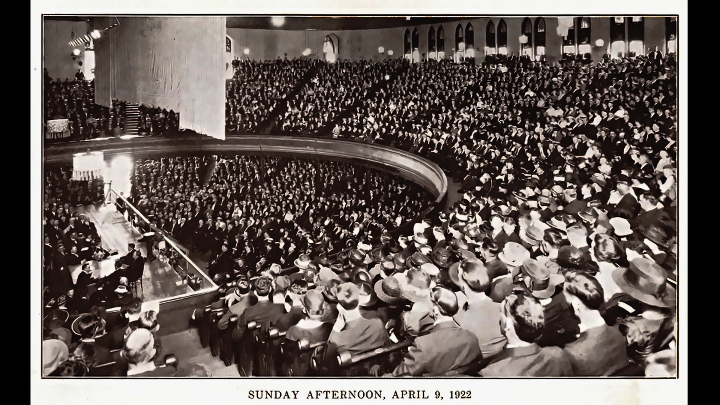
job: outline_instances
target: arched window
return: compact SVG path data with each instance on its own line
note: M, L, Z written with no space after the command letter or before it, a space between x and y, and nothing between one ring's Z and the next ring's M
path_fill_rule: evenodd
M522 23L521 38L521 55L526 55L532 58L533 54L532 50L533 44L533 27L530 18L525 18Z
M436 59L437 57L436 37L436 33L435 28L431 26L429 29L428 34L428 59Z
M666 52L669 53L673 53L673 54L677 52L677 33L678 35L677 26L677 17L665 17L666 33Z
M411 35L409 29L405 29L404 40L404 56L405 58L410 60L411 58L411 50L412 46L411 39Z
M496 34L495 25L491 19L486 26L486 34L485 55L494 55L496 52Z
M625 31L626 25L624 17L610 17L610 52L613 57L622 57L626 54Z
M415 62L419 62L420 60L419 49L419 34L417 28L415 28L412 33L412 61Z
M498 53L506 56L508 52L507 47L508 40L507 39L507 25L504 20L501 19L498 25L497 32L497 39Z
M232 51L232 42L230 38L231 37L226 36L226 44L225 42L226 47L226 51L227 53L231 53Z
M643 55L645 54L644 45L644 17L632 17L628 19L628 33L629 55L632 56Z
M474 44L474 32L472 24L468 23L465 29L465 49L466 47L465 56L467 58L474 58L475 56L474 51L475 53Z
M437 53L438 51L437 58L440 59L444 59L445 55L444 48L444 29L441 25L438 29L437 34Z
M323 52L325 60L330 63L334 63L337 58L337 53L335 44L332 38L329 35L325 37L323 44Z
M456 28L455 37L455 51L454 55L455 59L455 62L462 62L464 58L465 45L464 38L464 31L462 25L458 24Z
M563 39L563 54L568 55L573 55L577 53L576 44L576 29L578 22L578 18L574 18L572 26L568 28L567 35Z
M591 52L591 34L590 17L576 17L577 32L577 36L578 52L581 56Z
M544 18L538 17L535 22L534 41L535 47L535 51L536 59L540 60L541 57L545 55L546 37L546 26Z

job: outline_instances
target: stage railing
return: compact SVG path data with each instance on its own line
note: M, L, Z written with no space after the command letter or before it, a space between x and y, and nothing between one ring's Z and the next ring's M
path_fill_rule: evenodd
M141 211L128 201L125 197L118 194L111 188L108 192L108 202L118 206L121 201L120 209L125 211L126 218L140 233L145 234L151 232L155 234L155 240L165 243L165 256L169 259L168 263L171 264L172 268L180 277L183 284L188 286L194 291L199 291L218 287L209 276L204 273L187 255L188 251L184 248L173 238L164 231L152 225L151 221L142 214Z

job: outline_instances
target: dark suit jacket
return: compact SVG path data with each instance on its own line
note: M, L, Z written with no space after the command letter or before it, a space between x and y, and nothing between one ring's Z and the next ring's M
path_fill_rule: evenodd
M533 343L531 346L511 348L507 348L502 352L488 365L479 374L484 377L518 377L522 376L545 377L572 376L572 367L563 350L557 347L547 347L543 348Z
M240 298L240 300L229 307L228 310L222 317L218 323L218 328L222 330L226 329L228 325L230 317L235 314L236 315L241 316L246 309L256 304L257 302L257 297L251 293L247 295ZM222 303L222 299L220 302Z
M140 280L143 274L144 270L144 260L141 256L139 258L132 260L126 270L127 277L129 282Z
M389 336L381 320L377 318L369 320L361 317L360 318L347 322L340 332L332 331L328 338L328 342L322 361L324 367L328 367L334 363L336 355L341 351L348 351L353 354L357 354L388 345L390 344Z
M486 267L489 278L492 280L497 277L507 274L508 272L507 266L502 261L497 258L489 261L485 263L485 267Z
M502 334L500 328L500 312L501 304L495 302L491 300L485 299L483 301L468 303L466 308L461 308L458 313L454 316L455 321L464 329L473 333L477 338L484 358L492 357L502 351L508 340Z
M611 327L604 324L597 327L591 328L581 333L579 338L575 341L567 344L563 349L572 366L574 376L605 376L612 375L629 364L626 348L626 339L617 328Z
M513 242L521 244L521 240L517 234L513 231L509 236L503 228L495 237L494 240L498 245L498 246L501 251L507 242Z
M549 304L544 305L545 324L542 336L535 342L541 346L557 346L561 347L568 343L576 340L576 337L579 332L579 322L567 300L562 292L563 286L557 286L554 294Z
M588 204L584 201L576 199L571 202L565 206L563 208L563 212L573 215L577 215L580 212L585 210L587 205Z
M437 323L429 334L415 338L401 364L392 372L392 376L417 376L425 374L441 374L467 365L482 358L482 356L477 338L473 333L461 328L453 321Z
M640 210L640 206L638 202L633 195L629 194L624 195L612 211L612 216L622 216L631 219L636 217Z
M245 310L238 320L237 328L232 332L232 338L237 341L242 339L248 322L255 321L262 325L268 322L275 322L284 314L284 305L274 303L271 301L261 301Z

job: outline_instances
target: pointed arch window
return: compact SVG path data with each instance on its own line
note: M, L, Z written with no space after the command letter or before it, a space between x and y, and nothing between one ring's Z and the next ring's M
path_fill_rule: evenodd
M507 55L508 51L507 48L508 44L507 29L507 25L505 21L501 19L498 25L497 30L497 39L498 53L500 54Z
M407 60L411 58L411 45L412 47L411 40L411 35L409 29L406 29L404 35L404 56Z
M538 60L545 55L546 37L546 24L544 18L538 17L535 22L534 40L535 48L535 55Z
M673 53L673 54L677 52L677 33L678 35L677 27L677 17L665 17L666 31L666 52L669 53Z
M412 61L414 62L418 62L420 61L419 50L419 34L417 28L415 28L412 33L411 45L412 47Z
M491 19L486 26L486 34L485 55L494 55L496 52L496 31L494 22Z
M466 47L465 56L467 58L475 58L474 29L471 23L468 23L465 29L465 49Z
M442 60L445 56L444 47L445 44L444 29L441 25L438 29L437 34L437 58Z
M521 55L525 55L532 58L533 54L533 26L532 22L530 18L525 18L522 23L521 38L522 38L520 46L521 48Z
M429 29L428 34L428 59L436 59L437 57L436 37L436 33L435 28L431 26Z
M456 28L455 37L455 42L454 57L456 62L462 62L464 58L465 45L464 38L464 32L462 24L458 24Z

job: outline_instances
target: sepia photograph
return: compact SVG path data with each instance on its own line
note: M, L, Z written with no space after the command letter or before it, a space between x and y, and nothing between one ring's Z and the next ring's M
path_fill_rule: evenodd
M680 202L688 135L680 127L682 47L678 41L683 16L648 9L643 13L540 13L536 12L486 13L476 4L465 13L347 14L243 14L240 7L217 14L166 14L138 8L100 13L62 11L62 7L34 14L33 112L33 266L33 378L57 388L74 380L145 385L176 379L196 385L204 379L253 380L236 387L242 400L482 400L486 384L532 379L654 380L661 386L687 374L679 348L686 290L686 225ZM405 389L406 376L420 381Z

